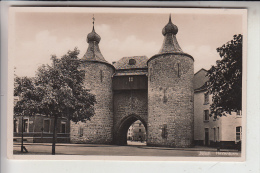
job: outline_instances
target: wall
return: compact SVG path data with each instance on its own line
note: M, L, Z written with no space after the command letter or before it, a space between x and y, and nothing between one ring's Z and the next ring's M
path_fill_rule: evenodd
M117 133L120 133L120 128L124 128L128 129L131 124L136 120L143 120L147 125L147 90L121 90L119 91L114 91L114 133L115 139L119 134ZM129 121L134 121L132 122L125 122L125 121L128 117L133 115L138 118L134 119L129 119ZM121 127L124 123L129 127Z

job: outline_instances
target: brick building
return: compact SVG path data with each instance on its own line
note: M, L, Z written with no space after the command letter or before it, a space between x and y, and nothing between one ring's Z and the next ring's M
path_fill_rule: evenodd
M147 145L155 146L188 147L192 146L194 140L193 121L194 113L193 102L194 90L193 86L194 66L194 61L192 56L183 52L177 41L176 35L178 31L177 26L173 24L170 16L168 24L163 28L162 32L164 39L161 50L149 59L145 56L124 57L112 65L105 60L99 48L99 44L101 37L95 32L94 25L92 32L87 35L88 48L82 59L82 68L86 73L85 85L96 97L95 114L91 121L75 123L71 122L70 139L72 143L97 143L127 145L127 133L129 128L135 121L139 120L145 127L147 134Z
M54 117L48 117L43 115L27 116L26 115L22 118L21 116L14 116L13 121L13 141L21 141L22 132L24 137L24 141L28 142L39 143L48 143L52 142L53 138ZM68 119L64 118L58 118L57 123L57 142L60 143L69 143L70 141L70 122ZM14 103L15 105L19 98L16 96L14 98ZM22 122L23 124L23 129L22 126Z

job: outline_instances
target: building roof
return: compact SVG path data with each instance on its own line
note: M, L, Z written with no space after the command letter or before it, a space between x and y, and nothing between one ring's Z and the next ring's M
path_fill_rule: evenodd
M176 40L176 35L178 32L178 27L172 23L171 19L171 15L169 18L169 21L164 28L163 27L162 33L164 37L163 45L162 46L159 52L159 54L168 53L179 52L183 52L181 48L178 43L177 38Z
M114 64L113 64L116 69L116 70L120 70L133 69L148 68L147 66L147 62L148 58L145 56L134 56L130 57L124 57L122 58Z
M203 69L201 69L197 72L194 74L194 88L195 92L198 91L206 90L207 88L207 81L210 79L206 76L207 74L207 70L206 70L202 68Z
M102 62L108 64L109 64L105 59L102 54L99 48L99 43L101 39L101 37L95 32L94 25L93 28L92 32L89 33L87 37L87 43L89 44L88 48L86 52L82 58L82 60L89 61Z

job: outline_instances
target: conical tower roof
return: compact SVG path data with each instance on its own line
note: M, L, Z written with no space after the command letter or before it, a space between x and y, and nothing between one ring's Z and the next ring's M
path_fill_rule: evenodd
M178 32L178 27L172 23L171 19L171 15L170 14L169 21L165 26L162 31L162 33L164 37L164 41L160 51L159 50L159 54L165 53L182 52L183 52L177 41L176 36L176 35Z
M90 32L87 36L87 40L86 40L89 45L87 50L83 57L82 56L82 60L90 61L94 61L107 63L109 64L105 59L102 54L99 48L99 43L101 39L101 37L95 32L94 23L94 16L93 19L93 27L92 32Z
M147 62L148 63L153 59L162 55L167 54L173 54L184 55L189 57L193 60L194 60L192 56L186 53L184 53L179 45L177 40L176 35L178 32L178 27L172 23L171 16L170 14L169 19L169 21L162 30L162 35L163 33L164 39L163 44L158 54L156 54L150 58Z

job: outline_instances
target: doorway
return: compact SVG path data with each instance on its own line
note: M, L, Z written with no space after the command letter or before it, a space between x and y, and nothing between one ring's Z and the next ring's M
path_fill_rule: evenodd
M205 146L209 146L209 128L205 128Z

